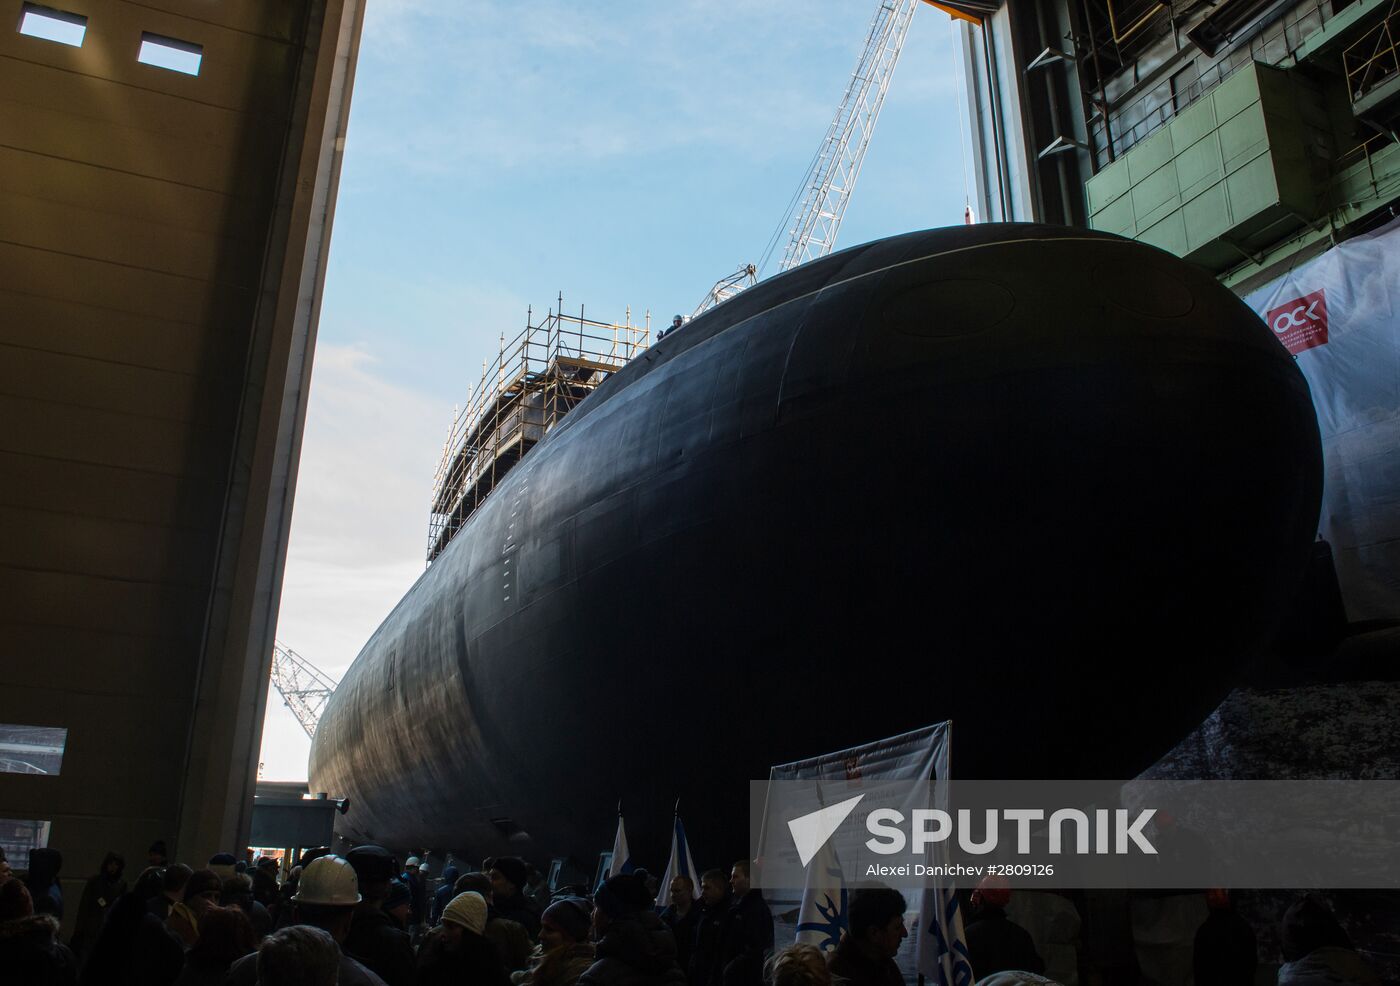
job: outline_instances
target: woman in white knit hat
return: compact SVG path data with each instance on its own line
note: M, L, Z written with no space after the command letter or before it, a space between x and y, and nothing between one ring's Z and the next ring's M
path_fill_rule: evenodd
M483 936L487 918L487 905L481 894L470 891L455 896L443 910L441 925L431 933L425 941L418 958L418 986L509 986L509 979L495 946Z

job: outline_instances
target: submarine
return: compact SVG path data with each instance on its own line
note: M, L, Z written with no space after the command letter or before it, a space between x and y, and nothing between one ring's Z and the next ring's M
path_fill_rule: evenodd
M664 866L677 799L696 859L717 866L748 853L748 782L780 764L952 719L951 774L966 778L1129 778L1150 765L1218 705L1243 670L1264 656L1299 588L1316 532L1321 488L1320 439L1308 387L1289 354L1254 313L1209 275L1154 247L1101 232L1027 224L985 224L913 232L853 247L769 279L704 314L633 359L572 411L507 476L374 632L324 709L309 758L310 789L350 800L336 836L351 842L589 860L611 844L620 801L635 860Z

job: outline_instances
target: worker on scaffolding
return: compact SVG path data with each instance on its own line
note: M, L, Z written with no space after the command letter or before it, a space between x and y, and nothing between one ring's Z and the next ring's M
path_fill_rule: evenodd
M670 333L681 327L684 321L683 317L677 313L673 318L672 322L669 328L663 330L657 335L658 341Z

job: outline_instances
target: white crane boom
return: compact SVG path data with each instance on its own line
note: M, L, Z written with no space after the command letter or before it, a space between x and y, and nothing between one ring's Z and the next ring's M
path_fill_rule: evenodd
M781 272L831 253L854 187L919 0L880 0L854 71L836 113L793 199L794 205L775 234L759 265L742 264L737 272L719 280L695 310L693 318L757 282L757 272L766 266L785 228L788 237L779 268Z
M805 193L801 202L789 215L789 237L779 270L786 270L830 253L858 176L914 14L918 0L881 0L873 17L862 53L834 118L802 183Z
M300 655L274 641L271 680L297 720L309 737L313 738L321 714L337 683Z

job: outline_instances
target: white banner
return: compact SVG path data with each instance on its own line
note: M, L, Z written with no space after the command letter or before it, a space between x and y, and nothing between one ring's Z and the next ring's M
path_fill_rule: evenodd
M1400 618L1400 324L1395 309L1400 296L1400 223L1400 219L1376 232L1350 239L1244 298L1295 357L1310 386L1323 442L1325 477L1320 532L1331 544L1349 620Z
M944 722L879 741L798 762L775 766L770 771L770 781L817 780L861 781L939 781L949 779L950 722ZM969 986L973 980L955 888L950 883L922 891L917 936L917 962L919 971L931 986ZM798 926L798 940L809 942L824 950L833 948L847 925L845 909L848 898L840 870L828 843L808 866ZM769 823L765 812L764 827Z

